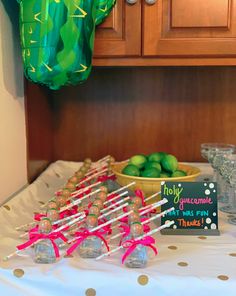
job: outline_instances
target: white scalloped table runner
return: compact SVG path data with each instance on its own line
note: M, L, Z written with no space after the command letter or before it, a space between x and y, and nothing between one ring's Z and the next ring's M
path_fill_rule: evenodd
M62 295L75 296L123 296L130 295L141 296L145 295L152 296L209 296L236 295L236 227L227 223L228 216L219 212L219 222L220 236L168 236L159 234L155 235L159 255L150 259L146 269L128 269L120 264L120 253L98 262L90 259L81 259L76 252L70 258L62 258L59 262L49 265L43 265L35 264L30 256L32 249L24 252L22 256L12 258L7 262L0 261L0 295L35 296L58 296ZM0 208L0 254L1 258L15 250L15 246L23 241L19 237L19 233L14 229L18 225L32 221L33 213L40 211L40 206L48 200L52 195L79 167L79 163L62 161L58 161L50 165L40 177L6 204ZM201 168L203 175L212 173L208 164L194 164Z

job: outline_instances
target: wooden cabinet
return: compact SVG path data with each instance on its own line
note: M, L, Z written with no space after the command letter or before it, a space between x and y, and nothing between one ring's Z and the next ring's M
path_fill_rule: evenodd
M109 17L98 27L96 31L96 35L94 53L95 57L118 56L141 56L141 2L137 3L134 5L129 5L123 0L118 0L116 5L112 11Z
M231 0L158 0L152 5L147 4L144 0L138 0L137 4L131 5L127 4L124 0L118 0L112 14L97 30L95 46L95 55L94 64L97 65L210 65L236 65L236 1Z

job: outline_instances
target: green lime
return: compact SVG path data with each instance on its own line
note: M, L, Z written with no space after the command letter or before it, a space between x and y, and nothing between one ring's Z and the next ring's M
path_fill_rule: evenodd
M160 171L158 169L154 168L149 168L145 169L142 173L141 171L141 176L143 177L152 178L156 178L160 177Z
M164 156L167 155L165 152L154 152L156 153L151 153L148 157L148 161L153 161L158 162L160 163Z
M178 162L175 156L170 154L166 154L168 155L165 155L161 161L161 165L164 170L172 173L176 170L178 166Z
M139 155L135 155L130 158L129 163L130 164L137 166L139 168L145 167L144 166L147 160L145 156L141 154L137 154Z
M180 177L187 176L187 173L184 171L180 170L176 170L176 171L172 173L171 177Z
M170 174L166 172L161 172L160 174L160 178L169 178L170 176Z
M130 164L129 164L123 168L122 173L126 175L134 176L138 176L140 175L139 168L137 166Z
M156 168L160 173L161 171L161 166L159 162L153 161L149 161L145 163L145 169L152 168Z

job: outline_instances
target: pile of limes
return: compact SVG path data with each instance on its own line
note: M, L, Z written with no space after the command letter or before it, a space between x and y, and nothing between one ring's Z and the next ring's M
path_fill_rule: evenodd
M123 174L133 176L137 176L151 178L161 178L178 177L182 177L188 174L182 170L178 170L178 162L177 158L173 155L162 152L156 152L149 155L140 154L132 156L129 161L128 165L125 166L122 171Z

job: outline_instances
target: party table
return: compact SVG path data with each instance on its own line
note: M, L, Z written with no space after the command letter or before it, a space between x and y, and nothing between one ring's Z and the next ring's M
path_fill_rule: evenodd
M130 295L141 296L145 295L152 296L176 296L180 295L203 296L219 295L236 296L236 226L227 223L228 215L219 212L219 224L220 236L176 236L156 234L155 239L159 254L155 257L150 253L151 258L146 269L129 269L121 264L119 252L98 262L92 259L81 259L75 251L72 256L65 256L55 264L47 265L35 264L30 256L32 249L23 252L21 256L15 257L6 262L0 261L0 295L35 296L43 295L94 296L121 296ZM57 161L49 166L47 170L34 182L0 208L0 254L1 258L15 250L15 246L23 242L19 237L19 233L14 229L18 225L32 221L33 212L40 212L40 206L46 202L65 182L79 167L79 163L73 162ZM203 171L200 180L207 178L212 172L208 164L194 163Z

